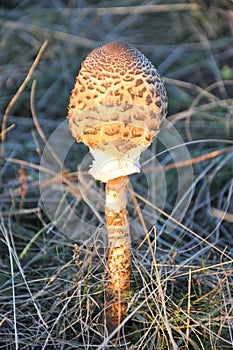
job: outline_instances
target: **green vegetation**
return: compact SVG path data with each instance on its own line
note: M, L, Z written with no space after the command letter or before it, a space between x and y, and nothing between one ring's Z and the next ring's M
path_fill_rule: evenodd
M232 277L233 191L233 22L231 1L184 1L178 4L171 1L115 1L50 1L12 1L1 1L0 10L0 112L2 129L1 137L0 212L1 216L0 247L0 349L47 349L146 349L191 349L215 350L232 349L233 343L233 281ZM106 283L106 239L104 217L104 188L87 174L88 161L87 148L74 142L67 129L66 118L69 95L82 60L91 49L107 41L128 40L150 59L164 78L169 98L169 115L163 129L148 152L142 157L143 173L132 177L129 192L129 208L132 242L132 292L129 299L128 316L122 327L118 344L112 335L108 335L104 324L103 293ZM78 163L82 171L77 171Z

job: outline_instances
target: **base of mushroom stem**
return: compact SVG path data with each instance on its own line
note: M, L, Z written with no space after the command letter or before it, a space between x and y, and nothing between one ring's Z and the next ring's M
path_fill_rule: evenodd
M109 250L108 261L107 265L108 275L108 280L107 284L105 300L106 320L106 324L109 332L111 332L118 327L120 323L124 320L127 315L127 308L129 299L130 289L130 277L131 273L130 256L130 244L123 246L119 247L115 247Z
M127 315L128 296L123 298L121 297L119 301L119 298L114 298L109 301L106 300L105 310L106 324L109 333L115 330L126 317Z

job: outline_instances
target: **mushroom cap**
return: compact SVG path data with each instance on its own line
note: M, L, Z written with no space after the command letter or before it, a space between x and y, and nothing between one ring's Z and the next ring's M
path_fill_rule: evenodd
M138 50L128 43L120 42L111 42L93 50L82 63L74 88L71 94L68 110L69 128L78 142L83 142L89 147L95 159L90 173L96 178L104 182L117 177L140 171L139 158L142 151L151 144L154 136L158 133L162 120L166 116L167 102L166 90L157 71L150 61Z

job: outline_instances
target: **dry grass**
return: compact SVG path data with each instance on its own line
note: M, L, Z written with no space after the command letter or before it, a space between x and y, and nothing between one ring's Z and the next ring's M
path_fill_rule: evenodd
M2 122L0 270L0 349L149 349L216 349L231 349L233 345L232 255L233 127L232 13L229 1L214 1L208 6L202 1L188 2L176 9L172 1L165 1L159 9L156 2L120 1L114 4L107 1L53 1L49 7L44 0L35 5L24 0L19 3L13 1L1 5L0 93ZM143 173L132 177L129 193L129 209L132 238L132 292L129 299L128 316L121 326L121 336L118 344L114 344L114 334L107 334L104 324L103 295L105 287L106 239L103 210L104 202L104 190L86 172L88 159L86 147L74 143L64 122L70 90L82 59L92 48L103 42L118 39L128 40L146 54L158 68L164 78L169 96L169 116L163 130L149 151L142 157ZM36 57L46 39L48 44L36 62Z

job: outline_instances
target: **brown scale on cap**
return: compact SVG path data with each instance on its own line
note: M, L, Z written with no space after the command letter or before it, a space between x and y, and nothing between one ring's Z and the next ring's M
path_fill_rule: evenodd
M141 152L148 147L159 130L162 121L166 114L167 98L164 86L157 71L150 61L138 50L128 43L112 42L93 50L83 62L71 94L68 114L69 124L72 134L78 142L83 142L89 147L94 159L90 173L95 179L105 182L116 177L124 176L141 171L138 162Z
M68 116L69 120L69 126L74 136L78 142L83 142L91 148L95 148L100 143L108 142L110 138L134 140L135 134L139 140L146 148L151 142L153 137L157 134L162 120L166 116L167 99L166 92L163 84L157 71L150 61L138 50L128 43L118 42L111 42L93 50L86 58L83 62L81 69L76 79L76 83L71 95L70 100ZM126 124L128 129L123 131Z

